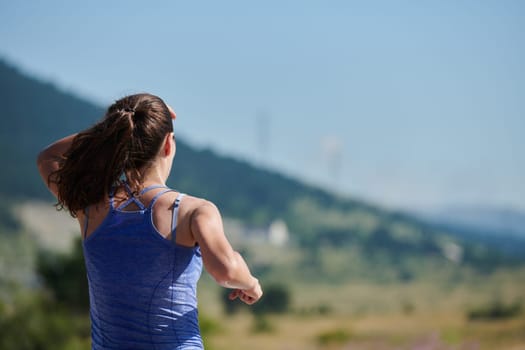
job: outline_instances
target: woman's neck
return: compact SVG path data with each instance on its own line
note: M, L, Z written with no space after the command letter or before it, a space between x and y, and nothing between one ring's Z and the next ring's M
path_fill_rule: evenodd
M146 187L150 185L158 184L165 185L167 178L168 177L164 175L164 173L160 167L151 167L144 171L142 184L145 188Z

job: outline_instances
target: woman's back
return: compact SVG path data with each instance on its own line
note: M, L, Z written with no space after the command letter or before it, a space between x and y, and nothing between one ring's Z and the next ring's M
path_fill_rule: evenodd
M155 185L148 191L141 190L149 184L165 184L170 173L176 151L173 122L176 117L175 112L158 97L147 93L124 96L109 107L103 119L87 129L55 141L38 155L37 163L40 174L49 190L56 196L58 208L67 210L81 225L89 286L93 349L202 349L197 317L196 285L203 266L221 286L232 289L229 295L231 300L238 298L246 304L254 304L262 295L262 290L258 280L253 276L241 255L232 248L224 233L220 212L214 204L204 199L186 196L180 206L181 195L161 185ZM107 193L115 189L115 196Z
M105 220L84 240L84 252L90 291L93 349L131 348L136 349L202 349L202 343L199 333L197 313L196 285L202 271L202 261L199 248L180 245L175 242L179 205L182 195L178 195L173 207L172 236L168 240L158 231L154 224L153 213L156 209L155 202L168 191L154 188L155 196L147 207L133 196L115 209L113 197Z

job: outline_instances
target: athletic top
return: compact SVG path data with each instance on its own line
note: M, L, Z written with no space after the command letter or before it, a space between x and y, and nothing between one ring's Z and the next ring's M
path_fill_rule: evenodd
M150 350L203 349L198 322L196 286L202 270L202 259L199 247L186 247L175 243L178 208L184 194L179 194L174 204L172 223L172 237L171 241L163 237L154 226L152 214L153 207L160 196L173 190L157 185L144 189L141 194L155 188L165 188L156 194L147 208L127 188L130 198L117 208L114 207L114 193L110 194L110 211L100 226L82 242L89 287L92 350L121 349L146 349ZM129 211L123 210L133 202L139 210ZM88 221L86 217L85 236Z

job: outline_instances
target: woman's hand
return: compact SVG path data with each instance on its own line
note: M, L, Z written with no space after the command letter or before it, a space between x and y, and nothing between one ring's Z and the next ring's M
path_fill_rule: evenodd
M234 289L229 295L229 300L234 300L238 298L245 303L249 305L253 304L261 298L263 294L262 289L257 279L256 282L252 288L248 289Z

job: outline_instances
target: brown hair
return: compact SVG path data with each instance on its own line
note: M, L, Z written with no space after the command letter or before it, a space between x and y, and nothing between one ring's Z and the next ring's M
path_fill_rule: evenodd
M49 181L56 183L58 190L58 209L66 208L72 216L76 218L76 212L83 210L90 205L101 202L108 194L113 186L121 185L124 178L134 192L138 191L143 180L141 171L145 170L157 154L166 135L173 131L170 112L166 104L157 96L143 93L127 96L117 101L109 107L103 119L90 128L78 134L73 140L69 150L65 153L58 170L50 174Z

